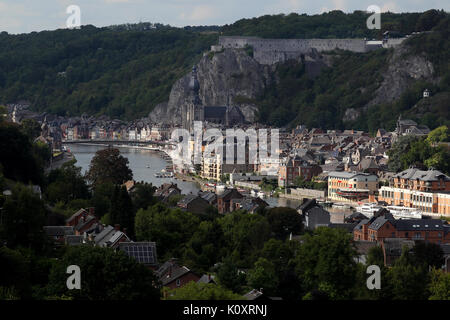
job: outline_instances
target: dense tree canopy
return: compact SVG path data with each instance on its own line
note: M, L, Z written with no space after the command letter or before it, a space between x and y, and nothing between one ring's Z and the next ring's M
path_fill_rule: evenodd
M152 300L159 299L160 293L157 287L157 280L152 271L135 260L127 256L122 252L117 252L109 248L105 248L86 246L79 246L77 247L69 247L61 259L55 262L51 270L48 291L48 295L65 295L76 299L87 300ZM79 265L81 272L81 290L68 290L66 284L67 275L66 270L69 265Z
M91 162L87 176L88 180L91 181L92 185L96 186L107 183L118 184L122 184L127 181L132 179L133 175L132 171L128 166L129 160L122 156L118 148L109 148L97 151Z

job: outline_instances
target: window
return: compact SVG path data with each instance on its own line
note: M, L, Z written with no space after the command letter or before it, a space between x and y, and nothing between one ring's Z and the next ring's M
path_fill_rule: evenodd
M177 279L176 282L176 286L179 287L180 287L181 283L180 279Z

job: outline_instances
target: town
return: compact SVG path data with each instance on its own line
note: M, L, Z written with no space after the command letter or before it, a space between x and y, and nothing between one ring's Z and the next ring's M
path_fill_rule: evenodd
M103 27L88 25L72 30L57 30L18 35L0 34L5 53L0 55L0 263L4 276L0 278L0 300L242 300L228 306L228 315L273 315L271 305L277 301L336 300L450 300L450 158L448 42L449 13L434 9L421 13L384 13L384 28L372 30L365 23L370 12L343 13L337 9L312 16L295 14L266 15L225 25L173 27L157 23L126 24ZM189 303L178 309L185 315L221 316L225 308Z

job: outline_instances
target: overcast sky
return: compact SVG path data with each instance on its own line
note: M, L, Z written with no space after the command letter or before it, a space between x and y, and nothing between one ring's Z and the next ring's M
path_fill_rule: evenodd
M347 12L352 12L356 10L366 10L369 5L378 5L383 11L400 12L419 12L431 9L443 9L450 12L450 0L444 0L305 0L0 0L0 31L6 31L10 33L26 33L34 31L51 30L66 27L66 21L69 16L66 12L66 8L70 5L78 5L81 10L81 25L91 24L99 27L115 24L143 22L155 22L179 27L190 25L218 25L229 24L242 18L250 18L268 14L291 13L289 12L316 14L337 9Z

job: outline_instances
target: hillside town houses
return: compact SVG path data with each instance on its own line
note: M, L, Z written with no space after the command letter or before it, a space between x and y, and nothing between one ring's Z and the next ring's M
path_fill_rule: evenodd
M450 225L442 217L450 217L450 177L432 168L425 170L413 167L397 173L388 171L388 151L397 138L404 135L426 135L430 130L410 120L398 118L396 130L389 132L380 128L373 137L364 131L350 130L325 130L318 128L307 128L301 125L293 129L279 129L278 147L272 151L271 146L265 145L267 153L261 152L259 142L252 145L249 140L240 141L230 138L235 152L233 162L226 161L224 153L213 151L209 157L204 156L212 140L201 142L200 163L193 164L193 156L187 163L173 161L174 171L182 177L192 176L203 181L202 190L197 194L184 195L176 183L164 183L153 193L157 199L180 210L199 214L215 211L219 214L228 214L236 210L244 210L253 215L270 206L264 197L275 196L302 201L296 210L303 218L305 228L312 230L318 227L341 228L351 233L362 262L366 257L368 249L376 245L383 249L385 264L389 265L400 256L402 246L412 246L415 241L432 242L441 246L450 256ZM95 141L171 142L172 131L179 127L158 123L153 123L147 118L127 122L102 116L65 117L32 112L24 102L8 106L9 121L20 122L27 118L37 121L41 127L41 134L37 139L48 144L54 150L61 150L64 142L80 140ZM122 251L155 270L167 287L179 287L190 281L212 281L209 276L197 274L173 259L160 264L157 259L155 242L133 242L120 226L103 225L95 215L95 208L84 208L74 213L66 222L66 226L47 226L43 229L55 242L76 245L87 243ZM339 204L356 210L339 223L332 222L331 215L327 208L327 203ZM400 219L397 212L406 209L420 212L419 219L415 216ZM268 128L259 124L245 124L235 127L243 130ZM256 148L263 155L254 162L250 161L251 148ZM364 204L374 209L368 214L357 209ZM214 123L213 127L225 133L226 126ZM125 183L128 192L132 192L135 181ZM195 144L192 135L189 142L190 151L194 150ZM235 160L240 151L245 163L239 163Z

